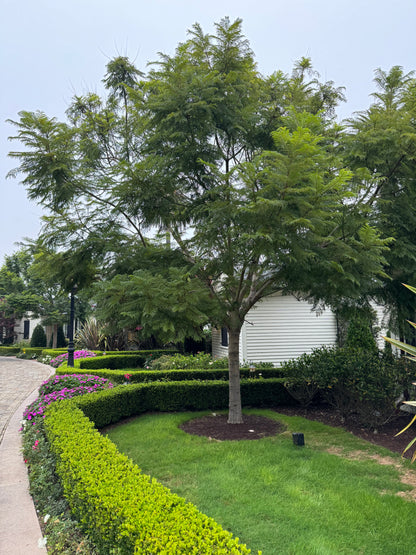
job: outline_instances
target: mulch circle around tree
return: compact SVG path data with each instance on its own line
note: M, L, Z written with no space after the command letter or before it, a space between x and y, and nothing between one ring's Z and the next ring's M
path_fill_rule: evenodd
M408 424L411 418L405 414L398 414L397 418L381 427L376 431L365 428L352 420L344 420L338 411L327 407L317 407L305 409L298 407L279 407L274 409L276 412L290 416L300 416L307 419L318 421L333 427L340 427L360 438L398 453L402 453L403 450L416 434L416 425L397 437L395 435ZM190 434L206 437L217 440L252 440L275 435L284 432L287 427L281 422L257 415L244 415L244 423L228 425L227 420L227 415L213 413L206 416L189 420L180 426L182 430ZM404 455L407 459L412 457L413 449Z
M220 414L213 413L209 415L189 420L182 424L180 428L186 432L193 435L204 436L213 439L222 441L227 440L253 440L275 435L282 432L286 429L285 425L281 422L265 417L253 415L244 415L244 422L241 424L227 424L228 416Z

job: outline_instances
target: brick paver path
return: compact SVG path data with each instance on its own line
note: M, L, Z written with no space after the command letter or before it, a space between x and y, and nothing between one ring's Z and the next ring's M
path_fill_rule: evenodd
M38 389L41 383L49 377L54 371L48 366L34 361L0 356L0 442L3 437L5 429L10 418L21 404L33 391Z
M41 537L40 528L30 493L26 468L21 453L21 441L19 430L23 412L27 405L37 398L37 390L43 381L55 372L51 367L36 362L8 357L0 357L0 555L19 555L46 554L46 550L38 548L38 541Z

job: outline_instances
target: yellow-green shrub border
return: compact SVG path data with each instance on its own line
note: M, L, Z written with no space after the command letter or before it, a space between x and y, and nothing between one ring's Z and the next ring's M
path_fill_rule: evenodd
M250 550L217 524L214 520L201 513L192 505L176 495L153 479L143 474L126 456L121 454L109 439L99 434L92 423L77 406L79 399L53 403L46 411L45 428L50 446L57 458L57 472L61 479L66 497L75 516L97 545L109 552L116 547L120 550L120 555L160 553L167 554L249 554ZM99 398L101 393L84 396Z

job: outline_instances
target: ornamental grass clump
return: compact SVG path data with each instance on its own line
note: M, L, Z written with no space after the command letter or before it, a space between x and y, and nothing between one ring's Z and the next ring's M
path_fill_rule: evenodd
M64 362L68 360L68 353L66 352L50 360L49 364L55 368L57 368ZM95 357L96 355L94 352L86 350L79 350L74 352L74 360L77 359L82 359L91 357Z

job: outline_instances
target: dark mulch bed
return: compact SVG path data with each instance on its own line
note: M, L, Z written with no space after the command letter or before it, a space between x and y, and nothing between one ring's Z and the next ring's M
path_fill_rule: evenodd
M300 407L280 407L275 409L278 412L290 416L300 416L311 420L318 421L333 427L340 427L361 438L372 443L386 448L397 453L401 453L408 444L416 435L416 423L405 432L397 437L394 436L409 424L413 416L405 413L398 412L397 418L380 427L375 431L363 427L352 419L348 419L344 420L339 412L333 409L325 407L299 408ZM405 455L406 458L411 458L414 449L410 449Z
M213 414L202 417L189 420L180 426L185 432L194 435L203 436L218 440L253 440L275 435L284 431L285 427L283 423L265 417L253 415L245 415L243 424L227 424L227 415L222 415L213 413Z
M323 423L333 427L340 427L361 438L372 443L386 448L394 452L401 453L406 446L416 435L416 425L397 437L394 436L409 423L412 417L408 415L399 413L397 418L381 427L376 431L364 428L352 419L346 420L334 409L323 407L305 409L297 407L277 407L275 411L290 416L298 416ZM195 435L203 436L218 440L233 440L258 439L280 433L286 428L283 424L277 421L264 417L252 415L245 415L243 424L227 425L227 415L212 414L201 418L192 419L184 423L181 428L188 433ZM413 452L412 448L405 456L410 458Z

